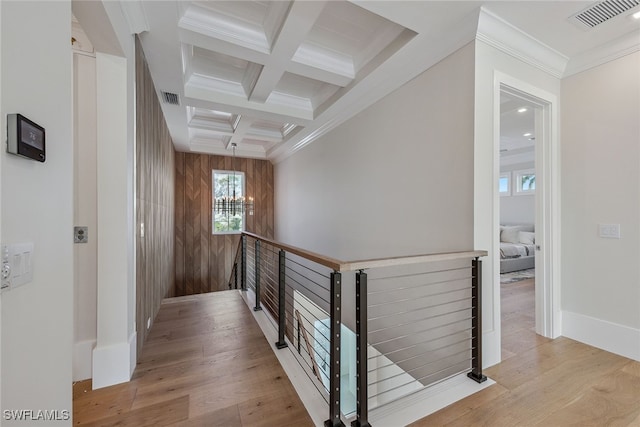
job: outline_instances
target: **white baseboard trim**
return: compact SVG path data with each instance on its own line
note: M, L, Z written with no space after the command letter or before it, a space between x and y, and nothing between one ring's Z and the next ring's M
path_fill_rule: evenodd
M131 377L131 336L128 341L108 346L96 346L93 351L93 358L92 383L93 389L97 389L129 381ZM135 347L135 340L133 344Z
M581 342L640 362L640 330L584 315L567 311L562 311L562 335Z
M80 381L92 378L93 350L96 344L96 340L85 340L74 343L73 352L73 381Z
M372 425L385 426L402 426L412 423L453 403L496 383L490 379L480 384L466 377L466 374L461 374L400 400L370 411L369 421ZM287 350L277 350L275 343L278 339L277 329L264 311L252 311L253 315L264 334L276 356L316 426L323 427L324 421L329 418L328 405L319 394L293 355ZM255 297L252 291L239 292L251 310L255 305Z
M129 336L129 378L130 380L136 368L137 362L137 332L135 331Z

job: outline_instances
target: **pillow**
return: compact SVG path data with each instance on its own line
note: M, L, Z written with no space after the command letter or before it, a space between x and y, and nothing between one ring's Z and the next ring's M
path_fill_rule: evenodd
M519 243L519 238L518 233L519 235L520 230L518 227L512 226L514 227L504 227L504 228L501 232L500 236L500 240L501 242L510 243Z
M519 231L518 235L519 241L519 243L530 245L536 244L535 243L535 233L533 232Z

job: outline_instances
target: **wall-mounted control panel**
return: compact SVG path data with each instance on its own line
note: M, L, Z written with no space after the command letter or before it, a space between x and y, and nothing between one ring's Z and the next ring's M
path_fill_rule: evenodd
M620 224L598 224L598 233L599 237L604 238L620 239L621 237L620 228Z
M0 271L1 285L3 291L12 289L19 286L29 283L33 280L33 259L34 247L33 243L20 243L22 244L4 245L0 247L1 269Z

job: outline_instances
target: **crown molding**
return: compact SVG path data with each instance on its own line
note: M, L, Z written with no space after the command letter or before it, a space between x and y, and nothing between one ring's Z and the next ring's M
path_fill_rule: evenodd
M640 30L636 30L616 39L590 50L584 52L571 58L563 77L567 77L620 58L627 55L640 51Z
M150 30L146 14L140 0L133 1L129 0L127 1L120 1L120 6L124 15L130 30L131 34L139 34Z
M561 78L569 61L568 57L553 49L494 14L481 6L478 22L478 26L476 38L507 54L533 66L557 78Z

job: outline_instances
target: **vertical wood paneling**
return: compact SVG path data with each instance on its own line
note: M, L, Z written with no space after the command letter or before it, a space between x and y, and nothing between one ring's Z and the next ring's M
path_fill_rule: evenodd
M163 298L174 295L174 278L183 276L183 270L175 271L175 258L182 255L175 252L175 248L182 248L183 235L182 231L183 221L175 228L175 212L184 213L176 209L174 198L176 193L184 198L184 188L175 185L174 174L184 174L182 164L176 164L173 146L139 40L136 39L136 181L136 306L137 346L139 355L148 333L147 320L155 318ZM175 238L180 239L180 243L176 245ZM144 225L144 237L140 231Z
M177 153L175 190L176 198L176 223L175 230L176 254L175 267L176 295L188 295L222 290L226 290L233 265L233 261L239 239L239 235L212 235L212 170L233 170L232 157L197 154L185 154ZM254 197L255 211L253 216L246 215L246 230L271 238L274 236L273 223L273 167L270 162L263 160L236 158L236 170L244 172L246 180L246 195Z

